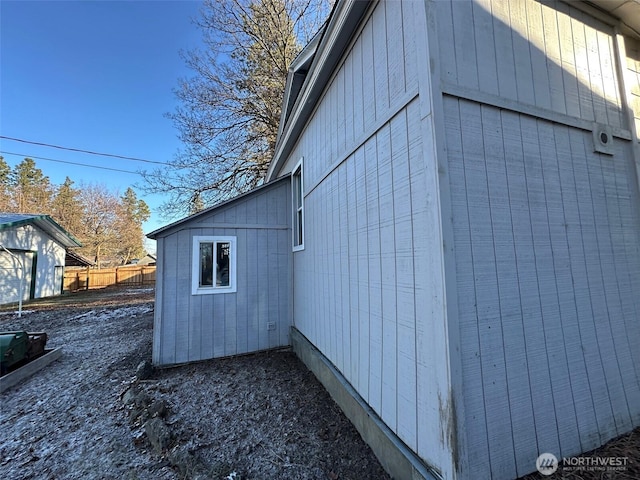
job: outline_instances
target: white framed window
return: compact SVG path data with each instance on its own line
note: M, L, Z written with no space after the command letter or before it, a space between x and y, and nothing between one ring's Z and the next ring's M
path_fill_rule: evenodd
M228 293L236 293L236 236L193 236L192 268L192 295Z
M304 250L304 193L303 170L303 159L301 159L293 170L292 177L292 204L293 220L292 224L293 238L293 251Z

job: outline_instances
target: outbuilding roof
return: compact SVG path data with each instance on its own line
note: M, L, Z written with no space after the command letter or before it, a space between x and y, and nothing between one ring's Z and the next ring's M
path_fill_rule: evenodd
M72 247L78 247L83 245L73 235L68 232L56 222L48 215L9 213L0 213L0 231L25 225L32 225L45 232L63 246L67 248Z

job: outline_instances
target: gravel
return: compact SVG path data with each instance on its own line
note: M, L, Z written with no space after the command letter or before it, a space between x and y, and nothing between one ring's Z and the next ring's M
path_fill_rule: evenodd
M306 367L289 351L268 352L153 371L144 381L135 376L141 361L150 360L153 319L153 289L140 289L109 289L85 292L28 303L21 319L7 307L0 309L0 330L46 331L49 337L47 348L63 347L62 357L22 383L0 395L0 478L31 479L142 479L158 480L183 478L236 479L388 479L369 447ZM162 443L152 445L147 432L157 430L169 435Z

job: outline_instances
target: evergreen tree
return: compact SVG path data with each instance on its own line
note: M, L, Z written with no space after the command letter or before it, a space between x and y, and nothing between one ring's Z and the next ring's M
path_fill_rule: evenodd
M9 176L9 182L10 186L13 190L12 206L14 211L18 213L43 214L50 212L53 190L52 186L48 177L43 174L42 170L36 167L34 160L30 158L26 158L15 167Z
M64 183L59 186L52 202L51 214L54 219L70 233L77 236L82 229L82 204L80 198L80 191L72 187L74 183L67 175Z
M145 201L138 199L134 190L129 187L120 199L120 213L119 224L120 238L118 254L122 264L125 264L134 258L141 258L144 254L144 233L141 225L150 217L150 210Z
M0 212L4 212L7 213L12 211L11 204L11 200L10 177L11 169L2 156L0 156Z

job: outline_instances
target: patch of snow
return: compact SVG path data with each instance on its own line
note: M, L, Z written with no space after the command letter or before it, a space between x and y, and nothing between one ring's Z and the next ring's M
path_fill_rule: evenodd
M0 312L0 316L9 316L18 315L19 313L19 311L15 310L17 311L12 311ZM34 313L36 311L32 310L22 310L22 315Z

